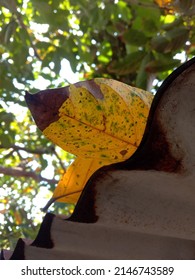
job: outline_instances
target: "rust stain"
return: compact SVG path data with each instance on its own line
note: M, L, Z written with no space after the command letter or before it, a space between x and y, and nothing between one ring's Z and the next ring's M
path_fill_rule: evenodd
M67 220L76 222L87 223L93 223L97 222L98 218L98 217L96 214L96 190L93 183L92 182L100 176L101 176L99 172L97 173L95 173L87 183L77 203L74 211L70 218L67 219ZM97 177L95 176L98 175Z
M129 159L123 162L114 164L108 168L111 170L113 169L140 170L152 170L168 172L181 173L182 171L182 155L180 160L176 159L171 152L171 143L168 142L166 138L166 131L164 133L158 122L154 121L150 130L145 140L146 140L136 151L134 155Z

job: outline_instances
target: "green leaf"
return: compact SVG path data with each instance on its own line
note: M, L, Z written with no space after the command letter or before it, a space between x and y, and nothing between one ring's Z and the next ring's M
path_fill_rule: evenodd
M140 88L144 88L143 89L147 88L148 78L148 71L147 73L146 68L149 62L152 60L153 56L151 53L147 53L149 54L146 54L141 63L136 79L136 86Z
M40 161L42 169L43 171L48 165L48 161L42 157L40 157Z
M115 16L118 17L119 17L119 14L121 19L126 22L129 23L129 22L132 17L131 10L128 5L125 1L118 1L117 6L115 13Z
M170 30L163 35L158 36L154 37L151 41L151 47L158 52L165 52L163 53L173 52L181 48L185 43L188 39L189 35L189 30L185 27L181 27L179 28L175 28L171 30Z
M180 60L171 58L172 57L168 57L161 55L155 60L149 62L146 66L146 71L150 72L151 73L161 72L169 70L174 68L180 65Z
M161 24L160 16L160 11L156 6L152 7L148 6L140 6L136 5L134 6L135 10L135 19L133 23L132 28L136 29L137 30L142 30L145 34L147 36L151 36L158 32L159 28Z
M14 122L14 115L12 113L8 113L4 111L0 112L0 117L1 123L4 122L5 122L5 124L8 128L10 124L13 120Z
M33 0L33 6L37 9L44 19L47 19L47 15L50 14L50 16L52 15L52 11L51 6L46 2L48 1L45 1Z
M1 40L5 43L3 44L8 44L10 43L10 39L14 33L16 29L17 25L18 26L16 22L14 21L15 20L11 21L6 25L4 27L1 34Z
M183 26L183 18L176 18L173 22L165 24L162 25L162 29L165 29L163 30L168 31L174 29L174 28Z
M179 28L175 28L169 31L168 31L166 36L170 41L171 47L172 45L172 50L174 51L180 48L185 44L188 39L189 33L189 29L185 27L181 27Z
M12 143L13 145L13 141L11 141L11 139L9 135L5 134L0 134L0 144L5 148L9 148Z
M151 45L152 49L153 49L158 52L161 53L161 52L166 53L170 51L170 46L168 38L165 37L160 35L161 36L158 36L154 37L151 41Z
M145 55L145 52L141 51L137 51L126 56L118 61L112 61L108 67L108 71L111 73L116 73L120 75L125 75L138 71L138 70L140 66L141 62Z
M123 35L123 39L125 43L134 45L138 46L142 46L146 44L148 40L149 39L145 36L144 32L134 29L130 29L126 31Z

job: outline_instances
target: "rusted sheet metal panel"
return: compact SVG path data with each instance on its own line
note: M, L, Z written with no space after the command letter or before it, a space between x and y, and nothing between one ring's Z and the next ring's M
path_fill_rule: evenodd
M56 217L53 219L51 231L51 237L54 245L51 249L25 245L25 242L20 241L20 249L14 259L18 259L17 257L30 260L39 259L49 260L56 259L107 259L195 259L195 241L179 238L160 235L141 233L126 227L118 227L114 225L108 225L97 223L93 224L75 223L64 221Z

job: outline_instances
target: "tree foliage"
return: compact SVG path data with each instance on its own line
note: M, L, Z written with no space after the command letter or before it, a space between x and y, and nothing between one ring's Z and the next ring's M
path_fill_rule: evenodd
M0 0L0 118L1 122L0 131L0 218L1 224L0 228L2 247L11 246L13 241L20 236L27 236L33 238L38 226L35 211L36 198L39 194L40 187L53 190L60 175L71 161L73 156L60 150L45 138L36 127L29 114L24 99L25 90L35 92L45 88L53 88L67 85L69 73L63 63L64 59L69 61L73 72L79 72L80 79L88 79L96 77L112 78L131 85L145 89L151 89L152 81L154 88L176 67L182 62L176 55L182 52L184 60L194 56L195 32L194 26L195 20L194 0L166 1L140 0L105 0L101 1L77 0L31 0ZM68 211L67 207L55 204L55 208L59 213Z

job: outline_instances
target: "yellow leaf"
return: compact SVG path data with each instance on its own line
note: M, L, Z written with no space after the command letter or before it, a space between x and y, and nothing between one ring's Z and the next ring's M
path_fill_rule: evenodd
M65 196L57 200L70 203L76 203L87 181L94 172L102 166L126 160L135 152L142 138L147 120L149 110L152 100L152 94L142 90L134 88L114 80L100 78L94 80L99 87L103 98L96 98L84 87L78 87L71 85L69 89L70 93L68 98L59 109L59 119L53 122L43 130L44 135L61 148L77 156L76 160L68 169L58 184L54 194L54 198Z
M26 187L23 191L23 193L31 193L33 189L33 187L31 186ZM36 169L36 171L37 171L37 170Z
M6 198L2 199L0 199L0 203L5 204L9 203L8 202L8 199Z
M185 7L184 3L186 2L184 1L168 0L155 0L155 1L158 5L161 8L165 9L166 13L169 14L173 14L179 12L181 12L183 6L184 7ZM190 5L189 8L190 8L192 4L191 1L189 3L186 3ZM186 1L187 2L187 0Z
M160 7L162 8L167 7L171 4L172 1L173 3L173 0L155 0L155 1L159 6Z
M20 213L18 212L20 211L15 211L14 214L15 219L16 223L16 225L20 225L22 222L22 218Z
M59 182L54 192L53 196L54 198L61 197L63 198L57 200L59 201L71 203L75 203L78 199L82 190L86 183L89 177L93 174L95 170L99 169L102 165L97 161L95 159L78 157L75 160L70 166ZM64 198L64 194L66 195Z

